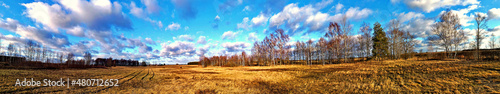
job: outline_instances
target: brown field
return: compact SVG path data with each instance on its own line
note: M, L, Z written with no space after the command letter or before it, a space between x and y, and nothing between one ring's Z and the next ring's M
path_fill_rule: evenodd
M218 93L500 93L500 61L490 62L453 61L455 60L443 61L402 61L366 62L341 64L327 65L287 65L255 67L211 67L203 68L196 65L182 65L160 66L138 67L115 67L107 69L100 68L86 69L63 69L47 70L43 69L33 70L24 69L20 70L16 69L0 69L0 93L118 93ZM71 78L71 79L82 78L120 79L119 87L79 87L73 86L69 88L65 87L14 87L16 79L23 79L26 78L35 78L35 80L48 79Z

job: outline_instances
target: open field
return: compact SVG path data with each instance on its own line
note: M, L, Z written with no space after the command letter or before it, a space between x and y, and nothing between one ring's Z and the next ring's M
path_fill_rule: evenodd
M399 93L405 92L414 93L500 93L500 62L442 61L402 61L367 62L327 65L314 65L310 66L302 65L287 65L255 67L210 67L204 68L192 65L151 66L147 67L115 67L108 69L97 68L91 69L38 70L0 69L0 93L90 93L94 92L103 93L125 92L134 93L330 93L334 92L345 93L378 93L382 92ZM39 80L43 79L78 78L120 79L120 86L116 87L18 87L13 86L16 80L25 78L34 78Z

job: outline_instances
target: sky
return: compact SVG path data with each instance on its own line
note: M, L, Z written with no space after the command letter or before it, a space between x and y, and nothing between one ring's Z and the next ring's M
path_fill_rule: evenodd
M367 23L373 27L374 22L380 22L385 28L390 20L398 19L403 23L402 30L408 31L417 36L417 50L425 50L426 46L425 37L432 34L431 27L436 21L440 14L448 9L458 15L469 39L464 45L471 41L475 24L473 17L476 12L489 17L488 27L485 31L487 36L483 44L488 42L491 34L500 35L500 0L494 0L119 0L24 0L1 0L0 5L0 31L1 47L0 51L5 52L8 44L13 44L20 47L29 40L34 41L57 52L66 53L73 53L80 59L84 52L91 52L94 58L132 59L149 62L153 64L184 64L191 61L198 61L199 56L230 55L244 51L251 54L251 49L255 41L259 41L277 29L282 29L291 36L290 45L297 41L317 40L324 35L330 22L338 22L344 16L348 18L353 29L350 35L354 36L359 35L360 24ZM480 47L487 48L486 44Z

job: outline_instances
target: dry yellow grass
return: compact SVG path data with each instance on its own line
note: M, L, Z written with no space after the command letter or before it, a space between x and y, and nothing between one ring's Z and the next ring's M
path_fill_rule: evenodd
M86 93L90 92L109 93L205 93L496 93L500 92L500 62L480 62L458 61L453 60L445 61L422 61L412 60L408 61L400 60L395 61L373 62L367 62L327 65L312 65L314 66L298 65L261 66L243 67L210 67L204 68L196 66L186 65L138 67L114 67L111 69L91 69L79 70L75 69L67 70L24 70L0 69L0 75L2 75L0 82L1 87L0 92L19 93ZM44 87L40 88L26 87L17 87L11 86L17 78L26 78L32 77L41 79L44 78L52 79L61 78L85 78L120 79L120 86L107 88L105 87L73 87L69 88L53 87Z

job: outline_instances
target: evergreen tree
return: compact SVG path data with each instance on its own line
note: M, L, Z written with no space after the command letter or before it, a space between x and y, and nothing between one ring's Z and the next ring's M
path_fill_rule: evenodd
M385 33L382 28L380 23L376 22L374 25L373 29L374 31L374 36L372 40L373 40L373 51L372 49L373 57L376 58L381 58L385 57L388 53L388 39L385 34Z

